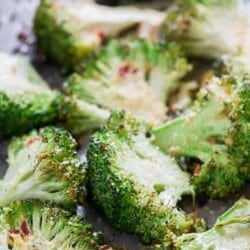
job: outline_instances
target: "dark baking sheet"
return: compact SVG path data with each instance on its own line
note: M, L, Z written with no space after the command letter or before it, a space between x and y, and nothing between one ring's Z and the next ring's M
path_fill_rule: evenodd
M35 9L39 2L39 0L0 0L0 51L11 53L22 54L28 57L39 72L50 85L52 88L60 88L65 76L55 65L45 61L44 56L35 48L35 39L32 33L32 20ZM140 243L137 236L127 234L118 231L109 226L105 219L105 216L99 210L91 200L91 197L89 197L83 209L84 212L89 221L92 222L96 229L101 231L109 242L113 245L115 249L127 249L131 250L144 249L150 249L150 246L145 246ZM243 195L250 198L250 193L249 189L250 185L246 185L239 193L231 197L231 199L225 201L215 200L208 200L203 197L199 197L195 205L190 198L184 198L180 205L187 211L195 213L200 216L204 217L210 227L213 224L217 216L224 212L228 207L232 205L234 201ZM0 140L0 176L3 176L6 169L6 148L8 144L8 140ZM79 153L83 160L85 159L84 154L89 135L85 135L80 139L81 143ZM147 5L151 4L155 7L163 8L167 3L167 1L156 0L158 1L145 1ZM129 2L131 4L132 1L112 1L102 0L102 2L116 4ZM144 5L143 1L137 1L137 4Z

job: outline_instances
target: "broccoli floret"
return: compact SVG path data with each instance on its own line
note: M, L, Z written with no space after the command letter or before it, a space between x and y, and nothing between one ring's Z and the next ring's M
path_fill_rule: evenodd
M96 106L94 113L95 123L90 122L83 116L79 115L79 121L71 122L68 128L72 131L76 131L81 132L86 129L86 125L90 124L89 128L103 123L104 119L111 110L124 110L131 113L140 119L156 123L160 123L166 119L166 108L165 104L168 97L178 86L182 77L192 68L183 56L177 45L173 44L155 44L141 40L131 40L123 43L116 41L110 41L107 45L86 68L85 72L82 75L78 74L73 74L68 80L65 85L65 91L70 95L90 104L93 109ZM83 113L73 107L72 112L76 113L75 117L77 118L77 113ZM105 115L102 109L107 110Z
M13 135L13 134L17 135L27 131L35 127L39 127L56 121L61 116L63 116L63 97L59 92L51 90L35 71L26 59L16 56L9 55L2 53L0 55L0 132L0 136Z
M159 242L165 238L173 235L191 231L202 226L199 220L195 221L187 216L185 213L177 208L176 204L183 194L193 194L193 188L189 183L189 175L180 169L174 159L164 154L155 146L151 144L150 138L147 138L150 128L144 124L122 113L113 113L108 122L101 130L93 135L87 152L88 172L91 190L98 205L102 208L110 223L115 227L123 231L140 235L143 241L147 243L152 241Z
M205 232L201 233L184 234L173 241L171 247L169 243L162 247L157 248L155 249L159 249L192 250L211 250L209 249L218 250L237 250L239 249L244 250L248 250L250 245L250 201L246 199L242 198L235 203L232 207L219 217L213 227L209 230Z
M82 203L85 196L85 168L81 163L76 152L76 142L67 131L52 127L47 127L42 129L38 132L34 131L27 135L19 138L13 139L8 148L8 160L9 166L5 175L0 182L0 206L7 205L11 202L16 200L37 199L44 201L51 201L66 206L77 202Z
M73 215L59 207L56 206L34 201L26 201L24 202L15 202L5 207L0 207L0 233L1 237L0 248L5 250L12 249L18 250L31 249L62 250L98 250L102 241L99 233L94 232L90 224L89 224L82 218Z
M188 114L182 116L154 129L155 138L154 143L160 147L163 151L175 156L180 156L193 157L202 161L194 167L194 171L193 181L198 192L205 193L213 197L224 197L237 190L245 182L249 175L250 151L249 152L250 140L250 82L248 78L234 78L229 76L225 76L220 79L215 77L208 85L206 89L202 89L198 100Z
M169 41L175 41L183 45L185 51L188 55L209 58L217 58L224 54L236 55L243 54L249 55L250 51L249 42L250 29L249 14L249 5L247 5L246 1L230 0L177 0L167 12L167 15L165 23L162 28L162 35Z
M66 3L62 1L54 0L42 0L40 6L38 7L34 21L34 28L38 41L38 45L47 55L51 59L70 70L75 68L79 68L88 55L102 44L106 40L120 34L130 28L140 25L139 34L136 35L140 37L150 38L155 34L157 29L164 22L164 13L148 9L141 10L136 8L128 7L111 8L91 3Z

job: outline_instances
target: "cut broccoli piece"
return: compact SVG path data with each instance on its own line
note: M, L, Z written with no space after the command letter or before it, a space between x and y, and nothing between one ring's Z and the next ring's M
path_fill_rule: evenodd
M34 21L34 28L38 41L38 45L49 57L59 64L71 70L80 66L89 53L99 47L105 40L116 36L128 29L141 24L138 36L149 38L156 33L157 28L164 22L164 13L146 9L142 10L130 7L123 7L115 8L107 7L91 3L66 3L62 1L54 0L42 0L40 6L38 7Z
M76 151L76 142L67 131L51 127L47 127L37 132L33 130L29 135L14 139L10 144L8 150L8 160L9 166L5 175L0 182L0 206L8 205L11 202L16 200L35 199L39 199L43 201L51 201L66 206L79 202L83 202L85 195L85 169L78 157Z
M96 110L100 112L94 112L97 116L95 125L103 123L103 112L101 109L105 109L107 114L111 110L124 110L131 113L140 119L155 123L160 123L166 119L166 109L165 104L168 97L178 86L181 79L191 68L177 46L173 44L154 44L141 40L130 40L123 44L116 41L111 41L97 56L87 67L83 75L77 74L73 74L68 80L65 85L65 89L68 94L88 103L92 106L96 105ZM85 130L86 126L80 124L89 123L88 120L80 119L82 122L71 123L69 127L70 130L82 132L81 130ZM75 109L76 117L78 111ZM102 116L98 119L98 114ZM91 121L90 128L93 125Z
M250 153L249 149L250 143L250 82L248 78L236 78L225 76L222 79L216 78L208 84L206 89L201 90L199 99L194 105L192 110L187 114L173 120L153 130L155 138L154 143L160 147L163 151L175 156L180 156L193 157L200 160L202 164L195 164L193 181L196 186L197 192L203 192L213 197L224 197L235 191L249 178L250 168Z
M84 219L77 216L73 216L68 212L59 207L34 201L28 201L24 202L15 202L5 207L0 207L0 233L1 237L0 248L6 250L13 249L17 250L32 249L61 250L98 250L102 241L99 233L94 232L90 224L87 223Z
M108 122L101 130L93 135L87 152L88 172L91 190L98 205L102 208L110 223L115 227L121 230L131 233L135 233L141 236L143 241L147 243L152 241L159 242L172 235L191 231L201 227L201 220L194 221L176 207L177 202L183 194L193 194L193 188L189 183L189 178L188 174L182 171L173 158L169 157L163 153L155 146L151 144L146 125L137 121L133 118L122 113L113 113Z
M250 5L245 2L247 1L229 0L177 0L167 12L167 17L162 29L162 35L169 41L175 41L183 45L185 51L188 55L209 58L219 58L221 55L226 54L234 55L245 54L250 55L249 39L250 31L250 22L249 15Z
M43 81L26 59L16 56L8 55L0 52L0 129L0 136L13 135L13 134L17 135L36 127L42 126L53 122L63 114L63 97L59 92L50 90L46 83Z
M243 198L238 201L227 211L219 217L214 225L211 229L207 231L202 233L184 234L176 239L172 242L172 247L168 246L160 247L155 249L162 249L191 250L231 250L248 250L250 246L250 237L249 239L250 231L250 201Z

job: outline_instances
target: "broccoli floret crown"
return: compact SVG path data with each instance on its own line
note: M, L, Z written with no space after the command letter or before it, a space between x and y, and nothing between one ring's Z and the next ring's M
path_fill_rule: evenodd
M13 140L10 144L8 150L8 160L9 166L3 179L0 183L0 190L1 194L0 205L6 205L15 200L35 199L46 200L58 203L65 206L75 203L83 202L85 195L85 168L80 161L76 152L76 142L67 131L53 127L47 127L42 129L38 132L34 131L27 135Z
M54 90L51 90L29 63L27 60L21 57L9 55L1 53L0 56L1 63L0 70L1 75L0 88L0 136L13 135L13 134L17 135L28 131L33 128L40 127L54 122L58 119L63 119L64 114L63 109L64 103L62 94Z
M77 27L76 23L79 24L79 20L75 19L72 15L68 10L68 4L62 4L57 1L46 0L42 0L38 8L37 9L34 21L34 30L37 37L38 46L52 59L56 62L66 67L67 69L72 70L81 62L87 57L90 52L96 47L95 43L91 45L91 44L86 43L80 39L77 34L81 31L81 27ZM75 21L75 23L72 23L72 16Z
M98 132L93 135L87 153L89 172L90 186L95 199L98 204L104 211L110 223L121 230L131 233L139 234L145 242L157 241L161 241L166 237L171 237L172 234L180 234L192 230L197 226L195 222L181 211L176 208L176 203L180 199L182 194L192 194L193 190L189 183L188 175L180 170L178 166L173 159L160 152L157 147L151 145L149 138L145 138L150 130L145 124L139 122L132 117L123 113L113 113L107 124Z
M237 55L247 53L249 56L249 44L248 40L250 28L247 7L244 1L233 0L217 1L197 0L181 1L175 1L171 7L167 11L167 15L165 23L162 28L162 35L169 41L175 41L182 45L186 53L191 56L210 58L219 58L222 54ZM226 22L228 25L224 26Z
M93 99L96 94L92 92L93 86L87 85L91 79L101 81L99 86L100 90L112 87L118 81L126 80L123 84L129 81L136 81L140 80L145 82L145 85L152 87L153 91L158 99L165 101L171 92L176 89L179 81L185 74L191 70L191 65L188 64L179 46L173 43L166 43L158 44L149 42L142 40L128 40L123 42L123 43L113 40L106 45L87 66L84 72L82 82L80 82L80 78L78 78L78 84L74 84L74 75L72 80L70 79L66 86L68 92L91 102L95 102ZM99 104L105 106L103 102Z
M191 68L184 57L176 44L155 44L141 40L130 40L123 43L116 41L109 42L96 56L87 66L83 74L73 74L65 84L65 89L66 93L92 105L96 105L102 115L101 108L108 112L111 110L124 110L134 114L137 118L156 123L160 123L166 119L166 100L170 93L178 87L179 81ZM97 124L99 124L103 118L99 119L95 119ZM88 118L85 122L88 123Z
M34 201L19 202L21 201L12 203L8 206L2 207L0 209L0 222L1 226L0 230L4 240L0 242L0 247L7 247L3 249L29 249L32 245L32 249L63 250L76 250L81 249L92 250L99 249L101 243L101 239L99 234L93 231L92 227L84 219L74 215L60 207L56 207L55 205Z
M141 36L150 39L155 39L156 31L152 27L158 28L164 19L164 14L158 11L127 7L122 7L114 8L92 3L81 3L80 1L73 3L68 3L57 0L42 0L37 10L34 21L34 28L38 41L38 45L46 54L50 58L59 64L66 67L70 71L82 69L86 60L92 52L99 48L107 39L115 37L130 28L139 28L139 32L136 32L136 37ZM140 25L141 27L142 31L140 31Z
M239 77L225 76L220 79L216 78L208 84L206 89L202 89L198 96L197 100L188 114L169 122L158 128L154 129L155 140L155 144L159 145L161 149L173 155L178 156L194 157L202 162L194 168L194 183L198 186L197 190L208 193L212 196L220 197L228 195L239 188L249 176L249 128L249 80L245 77Z

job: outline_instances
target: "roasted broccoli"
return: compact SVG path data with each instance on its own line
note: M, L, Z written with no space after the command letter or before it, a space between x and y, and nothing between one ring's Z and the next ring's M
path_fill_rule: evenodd
M225 76L221 78L215 78L208 84L206 89L202 89L196 102L190 112L163 125L154 129L153 133L155 137L154 143L167 153L176 156L180 156L193 157L201 161L195 164L193 171L194 175L193 182L196 186L197 192L206 193L213 197L224 197L237 190L249 178L250 168L250 152L249 148L250 144L250 82L248 77L235 78L230 76Z
M242 198L235 203L232 207L219 217L213 227L209 230L205 232L201 233L184 234L180 236L173 240L172 244L166 244L165 246L157 247L155 249L161 249L165 250L169 249L182 250L211 250L209 249L218 250L239 250L237 249L245 250L249 250L250 246L250 237L249 239L250 231L250 201L246 199Z
M13 139L8 148L8 160L9 166L5 175L0 182L0 206L7 205L11 202L16 200L37 199L44 201L51 201L66 206L75 203L83 201L85 194L85 168L81 163L76 152L76 142L67 131L52 127L47 127L42 129L38 132L34 131L27 135L19 138Z
M62 1L54 0L42 0L40 6L38 7L34 21L34 28L38 41L38 45L49 57L59 64L66 67L69 71L79 67L89 53L97 48L107 39L118 35L126 30L139 24L141 25L138 36L148 38L155 34L157 29L164 21L164 14L160 12L146 9L142 10L130 7L122 7L116 8L106 7L91 3L66 3Z
M68 212L59 207L56 206L34 201L19 202L21 201L12 203L8 206L2 207L0 209L0 249L6 250L10 249L21 250L27 249L66 250L98 250L102 241L100 234L93 231L90 225L84 219L77 216L73 216Z
M183 45L185 51L188 55L209 58L217 58L224 54L236 55L243 54L250 55L249 38L250 32L249 5L246 1L240 0L176 0L173 5L173 6L168 9L166 20L162 28L162 36L166 38L169 41L175 41Z
M65 89L67 94L80 100L77 105L72 105L72 111L69 110L68 114L74 114L73 118L69 119L68 130L75 132L80 132L103 123L109 115L110 110L124 110L131 113L140 119L156 123L160 123L166 119L166 101L171 92L178 87L180 80L191 68L179 49L175 44L155 44L140 40L130 40L123 43L116 41L111 41L107 45L86 68L84 74L73 74L68 80L65 85ZM84 112L85 109L91 112ZM91 113L93 109L93 118Z
M13 134L17 135L27 131L33 128L45 125L54 122L61 116L63 116L63 97L59 92L51 90L35 71L26 59L18 56L14 56L1 53L0 56L0 136L12 135Z
M160 242L167 237L172 237L173 235L191 231L203 226L200 220L195 221L187 216L184 212L179 210L176 205L183 194L194 194L193 188L189 183L189 175L180 169L174 159L164 154L155 146L151 144L150 138L146 138L150 135L150 127L149 127L122 112L120 113L113 113L108 122L101 130L93 135L87 152L88 172L91 190L98 205L102 208L110 223L115 227L121 230L131 233L135 233L141 236L144 242L148 243L152 241Z

